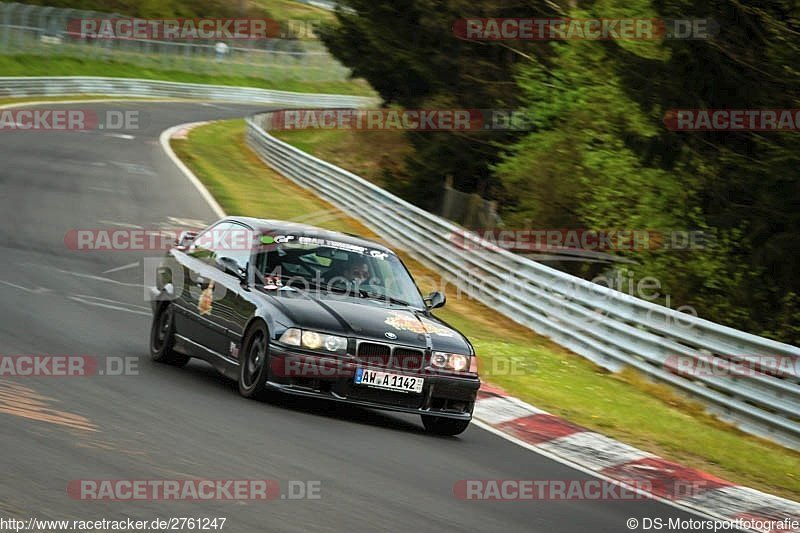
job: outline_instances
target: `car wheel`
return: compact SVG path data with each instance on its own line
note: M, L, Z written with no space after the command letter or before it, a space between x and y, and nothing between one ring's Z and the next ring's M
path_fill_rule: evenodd
M243 344L245 346L244 357L241 361L238 381L240 394L247 398L255 399L262 398L265 394L268 369L269 351L269 338L267 328L262 324L257 324L249 331Z
M151 359L156 362L168 364L180 367L184 366L189 362L190 357L186 355L177 353L173 350L174 342L174 310L172 305L168 303L161 306L154 316L151 327L150 342L150 347Z
M470 420L460 420L427 415L421 415L422 421L425 428L429 433L446 436L454 436L459 434L466 430L470 423Z

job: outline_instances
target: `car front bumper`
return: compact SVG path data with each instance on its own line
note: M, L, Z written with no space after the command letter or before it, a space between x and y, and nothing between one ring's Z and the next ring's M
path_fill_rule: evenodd
M328 400L365 407L399 412L464 420L470 420L480 383L478 376L458 376L421 370L416 372L393 368L369 365L352 358L340 358L295 352L273 344L270 348L270 371L267 386L285 393ZM354 378L357 367L425 379L421 393L401 392L355 384Z

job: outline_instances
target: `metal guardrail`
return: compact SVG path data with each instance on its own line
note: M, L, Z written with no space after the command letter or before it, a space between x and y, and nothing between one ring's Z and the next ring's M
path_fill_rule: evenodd
M711 411L748 432L769 438L795 449L800 449L800 382L797 371L781 375L748 371L737 377L679 373L669 366L673 357L745 361L750 356L774 355L792 362L794 370L800 369L800 348L759 337L648 302L567 274L519 256L477 239L464 249L464 229L444 219L424 211L353 174L299 150L269 135L263 126L269 124L271 112L248 118L247 142L269 166L357 218L392 244L435 270L469 296L483 302L516 321L612 371L629 366L705 401ZM90 94L125 97L189 98L220 101L331 108L377 105L374 99L351 96L305 94L249 88L178 83L135 79L84 77L53 78L0 78L0 97L51 96Z
M329 11L335 11L338 3L328 0L295 0L298 2Z
M700 363L734 361L745 363L748 357L775 356L794 364L793 368L800 371L800 348L753 335L664 307L567 274L505 251L477 238L464 249L465 230L444 219L424 211L357 176L288 145L268 134L271 112L248 118L247 141L263 161L290 179L357 218L383 238L441 274L463 292L533 330L612 371L630 366L661 382L668 383L704 401L713 413L747 432L772 439L794 449L800 449L800 382L797 372L782 375L748 370L734 377L702 372L679 372L673 363L678 359Z
M260 103L289 106L330 107L352 107L376 104L376 99L365 97L325 94L309 94L254 88L170 82L129 78L83 77L0 77L0 97L61 96L84 94L123 97L142 97L194 99L247 103Z

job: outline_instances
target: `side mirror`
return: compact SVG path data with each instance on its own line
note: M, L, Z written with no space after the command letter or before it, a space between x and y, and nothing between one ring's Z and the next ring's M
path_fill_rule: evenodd
M176 242L176 247L182 250L188 249L188 248L200 232L186 231L182 231L179 235Z
M446 298L445 294L441 292L436 291L431 293L425 298L425 302L429 309L434 309L439 308L444 306L446 302Z
M241 268L237 262L233 259L228 257L221 257L216 260L218 268L223 271L236 277L241 281L246 281L247 275L246 270Z

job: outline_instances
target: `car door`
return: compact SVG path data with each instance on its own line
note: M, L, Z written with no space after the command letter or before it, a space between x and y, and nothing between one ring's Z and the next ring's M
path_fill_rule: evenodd
M216 256L219 248L225 248L225 235L235 226L232 222L224 221L215 225L198 235L182 259L184 270L184 289L178 299L180 306L179 312L185 317L177 323L177 330L183 333L190 341L221 355L219 349L222 344L220 338L225 335L225 330L213 321L211 317L215 304L224 298L225 284L222 279L221 272L216 263Z
M249 275L254 234L253 229L241 223L234 222L223 237L226 246L214 249L213 260L218 271L211 275L215 286L214 294L216 298L209 314L209 318L213 324L213 339L210 348L232 361L236 361L245 325L253 315L255 307L252 289L249 285Z

